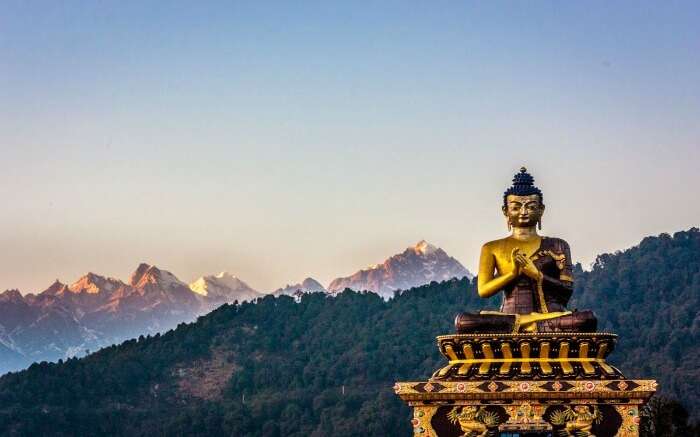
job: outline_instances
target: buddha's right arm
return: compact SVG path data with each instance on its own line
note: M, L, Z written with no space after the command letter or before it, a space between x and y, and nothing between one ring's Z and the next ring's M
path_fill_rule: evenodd
M516 277L515 272L510 272L494 278L495 262L494 253L484 244L481 251L478 276L478 293L480 297L487 298L492 296L501 290Z

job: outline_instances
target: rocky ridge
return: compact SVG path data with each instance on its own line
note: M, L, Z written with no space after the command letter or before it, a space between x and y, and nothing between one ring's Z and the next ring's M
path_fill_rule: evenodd
M372 291L387 299L393 297L395 291L408 289L434 281L444 281L454 277L459 278L466 277L471 279L472 275L461 263L441 249L421 239L416 245L409 247L401 253L390 257L380 264L373 265L346 277L337 278L330 283L328 287L329 292L334 293L342 292L346 288Z

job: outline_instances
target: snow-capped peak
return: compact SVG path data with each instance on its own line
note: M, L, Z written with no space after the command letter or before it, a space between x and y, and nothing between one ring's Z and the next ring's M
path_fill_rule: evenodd
M89 272L67 288L72 292L77 293L84 292L90 294L96 294L102 292L111 292L115 289L124 284L120 281L113 278L109 278Z
M131 276L130 281L130 285L136 288L143 288L148 284L159 285L164 288L183 287L187 287L187 285L180 281L175 275L168 271L160 269L154 265L150 265L142 262Z
M52 285L48 288L40 293L40 294L47 295L57 295L67 290L67 285L59 281L59 279L56 279Z
M471 274L455 259L450 256L443 250L421 239L416 245L407 248L403 252L390 257L380 264L361 270L350 276L337 278L330 283L327 289L332 293L340 292L347 288L358 290L368 290L376 292L386 298L392 297L395 290L404 290L431 282L448 280L454 277L460 278L465 277L471 278Z
M203 296L206 296L208 293L208 285L206 279L203 277L201 277L189 284L189 288L194 292Z
M424 240L420 240L413 248L414 250L417 254L428 255L435 253L438 249L437 247L431 244Z
M214 275L203 276L189 284L190 290L202 296L206 296L227 301L240 300L238 301L251 300L262 295L246 283L230 273L224 271Z

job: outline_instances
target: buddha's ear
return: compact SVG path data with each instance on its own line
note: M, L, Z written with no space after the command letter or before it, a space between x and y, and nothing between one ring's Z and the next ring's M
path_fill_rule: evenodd
M502 208L503 215L507 217L507 206L505 205L503 205Z

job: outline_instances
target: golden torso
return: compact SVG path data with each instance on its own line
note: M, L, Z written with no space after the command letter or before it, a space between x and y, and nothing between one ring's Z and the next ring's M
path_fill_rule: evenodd
M490 267L489 265L480 266L479 275L484 274L493 278L494 266L496 272L500 275L512 270L512 266L511 255L514 249L518 249L528 258L532 256L539 248L541 243L542 237L538 235L526 240L517 239L511 236L501 239L492 241L485 244L484 248L493 259L493 263ZM490 273L481 269L486 270L491 269Z
M478 281L478 292L481 297L489 297L499 292L509 283L515 280L520 275L514 261L514 250L529 260L537 252L541 245L542 237L532 232L527 235L517 235L517 229L514 235L501 239L492 241L483 245L480 258ZM570 314L569 310L561 312L535 312L528 314L519 314L518 318L523 330L531 332L535 330L537 322ZM481 313L498 313L493 311L485 311Z
M527 233L519 233L516 228L511 236L484 244L481 251L478 276L478 292L481 297L490 297L503 289L505 285L514 280L521 273L515 263L515 255L516 250L524 258L529 259L540 247L542 237L532 230Z

